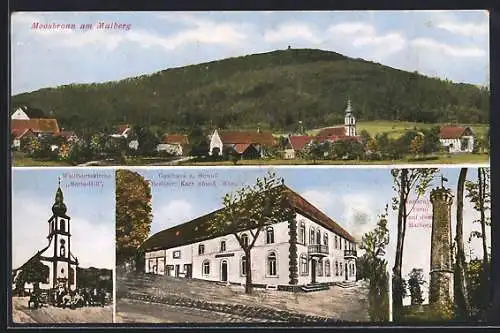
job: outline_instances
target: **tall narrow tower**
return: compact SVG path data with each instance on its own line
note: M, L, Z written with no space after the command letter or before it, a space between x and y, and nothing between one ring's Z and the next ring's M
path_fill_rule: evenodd
M59 179L59 185L55 197L55 201L52 207L53 216L48 220L49 226L49 234L47 238L49 239L49 246L44 254L44 259L50 261L52 265L51 270L51 285L55 287L62 284L69 290L76 290L76 271L78 264L77 258L72 255L71 248L70 217L66 215L67 208L64 202L64 198Z
M349 97L345 113L345 120L344 124L345 128L345 132L347 136L356 136L356 120L353 114L352 115L352 110L350 98Z
M432 234L431 239L431 258L430 275L429 304L444 305L453 300L453 277L452 256L451 213L451 208L453 201L453 195L449 189L444 187L443 181L441 187L436 188L431 191L430 198L433 208Z

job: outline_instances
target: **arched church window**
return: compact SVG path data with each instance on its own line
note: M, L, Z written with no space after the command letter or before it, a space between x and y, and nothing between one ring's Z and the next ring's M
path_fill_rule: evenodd
M59 223L59 227L60 231L64 232L66 231L65 228L65 221L62 219L60 219Z
M62 239L60 241L60 256L63 257L65 256L65 241L66 240Z

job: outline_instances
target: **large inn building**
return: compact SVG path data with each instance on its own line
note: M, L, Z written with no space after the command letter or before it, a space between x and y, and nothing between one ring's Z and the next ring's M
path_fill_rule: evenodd
M298 290L312 284L333 284L339 282L356 280L356 247L354 239L348 232L310 203L285 185L281 185L287 192L287 199L294 212L293 217L288 221L280 221L268 226L261 231L255 244L251 251L252 281L255 287L270 288L282 290ZM231 234L210 235L207 228L218 210L191 221L157 233L145 241L141 247L145 252L145 273L206 280L245 285L246 275L245 254L235 236ZM241 231L242 237L249 237L250 242L253 238L248 231Z

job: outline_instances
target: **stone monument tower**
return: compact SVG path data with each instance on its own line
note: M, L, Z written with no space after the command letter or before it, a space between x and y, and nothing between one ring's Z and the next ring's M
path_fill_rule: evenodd
M429 289L429 304L444 305L453 300L453 277L452 256L451 213L451 208L453 201L453 195L449 189L444 187L445 178L441 177L442 186L436 188L431 191L430 198L433 208L431 247L430 284Z

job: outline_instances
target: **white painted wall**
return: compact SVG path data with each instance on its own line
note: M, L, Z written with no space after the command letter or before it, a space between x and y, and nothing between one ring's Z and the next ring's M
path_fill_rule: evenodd
M181 156L179 155L183 155L183 149L182 145L178 144L171 144L159 143L156 148L158 152L165 151L171 154Z
M214 148L219 148L220 154L222 154L223 148L223 144L221 139L217 130L215 130L211 137L210 142L209 156L210 155L212 155L212 152Z
M284 158L287 159L294 159L295 157L295 150L293 149L285 149L284 152Z
M344 259L344 251L346 248L346 244L352 248L355 244L352 244L342 237L312 221L304 216L297 214L297 242L298 274L299 285L311 283L311 262L308 260L308 271L306 275L302 274L303 273L300 256L304 254L307 255L308 250L307 246L311 244L310 239L310 231L312 227L315 232L315 242L316 240L316 232L319 228L321 236L321 243L323 245L325 232L328 236L328 241L329 255L322 259L323 269L323 276L316 275L316 282L336 282L345 281L344 266L346 264L354 264L353 275L348 277L348 281L355 281L356 279L355 259ZM306 232L305 244L299 244L300 240L300 229L301 223L304 223ZM341 262L342 264L343 271L337 277L335 270L335 261L340 265ZM326 258L330 261L330 276L326 276L325 265ZM337 236L337 247L335 247L335 236ZM342 243L342 247L340 247L340 243Z
M18 108L11 116L11 119L25 120L29 120L30 119L26 113L24 112L22 108Z
M473 151L474 143L474 137L472 136L464 136L461 138L468 139L468 144L466 147L462 147L462 140L460 139L440 139L441 145L451 153L466 152L471 152ZM452 147L449 146L452 145Z
M166 250L159 250L146 253L146 272L160 274L160 267L153 271L154 266L161 264L160 258L165 258L165 265L180 265L180 277L184 276L184 264L192 264L192 277L212 281L221 281L222 274L221 269L222 263L226 261L228 281L234 283L245 284L246 278L242 273L242 259L244 252L234 235L227 235ZM277 285L289 285L289 255L290 247L288 222L285 221L272 225L274 232L274 243L268 245L266 241L267 236L265 229L261 231L251 252L252 270L252 282L256 284ZM327 257L330 261L330 273L328 277L324 268L322 277L317 275L316 282L326 282L345 281L345 265L353 265L352 274L346 280L356 281L355 259L344 259L344 250L355 246L351 243L327 229L297 213L297 240L300 241L300 226L302 221L306 227L305 244L297 244L298 272L298 285L303 285L311 283L311 263L308 259L308 271L307 275L302 274L300 254L308 255L307 245L311 244L309 239L311 227L315 230L320 230L322 245L324 233L328 234L329 255ZM275 252L277 259L277 276L268 276L268 256L270 252ZM210 271L208 275L203 274L203 264L207 260L210 265ZM174 251L181 251L181 258L177 259L172 258ZM336 276L335 263L342 264L342 269ZM226 250L221 252L221 240L226 242ZM204 254L199 254L199 244L204 244ZM248 231L244 232L249 236L249 242L253 241L251 235ZM337 247L335 247L335 236L337 236ZM325 259L320 263L325 265Z

